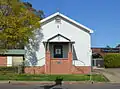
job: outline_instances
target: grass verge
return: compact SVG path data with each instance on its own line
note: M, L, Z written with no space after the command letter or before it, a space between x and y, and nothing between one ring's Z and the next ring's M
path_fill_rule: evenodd
M9 80L24 81L54 81L56 78L57 77L59 76L63 78L63 81L89 81L90 79L90 75L75 74L67 75L50 75L42 74L38 75L34 74L36 75L26 74L17 74L9 73L7 74L0 74L0 78L1 82L3 80ZM102 75L98 74L93 74L92 76L92 80L98 82L107 82L106 78Z

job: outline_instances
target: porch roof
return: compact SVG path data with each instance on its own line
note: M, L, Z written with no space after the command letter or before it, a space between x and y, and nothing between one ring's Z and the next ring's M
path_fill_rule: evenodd
M74 44L76 42L74 41L67 42L61 41L51 41L48 43L70 43ZM43 43L47 43L47 41L43 41Z
M46 40L42 41L45 43L46 42L64 42L67 43L65 42L75 43L75 41L70 41L72 40L60 34L56 34L58 35L55 35L51 37L50 37Z

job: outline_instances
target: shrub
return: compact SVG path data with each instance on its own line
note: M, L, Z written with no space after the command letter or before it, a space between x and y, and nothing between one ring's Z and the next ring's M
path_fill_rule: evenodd
M106 54L104 57L104 66L107 68L120 68L120 54L119 53L117 54Z
M11 67L0 67L0 73L6 74L7 73L17 73L18 71L18 67L13 66Z

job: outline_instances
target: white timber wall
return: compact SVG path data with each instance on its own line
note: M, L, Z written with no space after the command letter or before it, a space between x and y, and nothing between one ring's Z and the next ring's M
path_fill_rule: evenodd
M76 41L75 42L74 46L77 58L77 60L72 62L74 63L73 64L77 66L91 66L91 42L90 33L87 32L80 28L79 28L72 24L62 19L61 22L61 24L60 24L58 29L57 27L58 24L55 23L55 20L53 20L49 22L48 22L41 26L41 28L43 35L43 39L41 43L40 41L40 44L39 51L36 52L37 60L39 60L36 66L41 66L45 65L45 48L42 42L50 38L55 35L60 34L72 40L72 41ZM41 59L43 60L40 60Z

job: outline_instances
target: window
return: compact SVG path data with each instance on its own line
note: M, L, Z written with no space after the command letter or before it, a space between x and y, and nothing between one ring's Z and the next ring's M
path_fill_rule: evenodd
M61 54L61 49L55 49L55 54Z
M63 58L63 49L62 45L54 45L54 58Z

